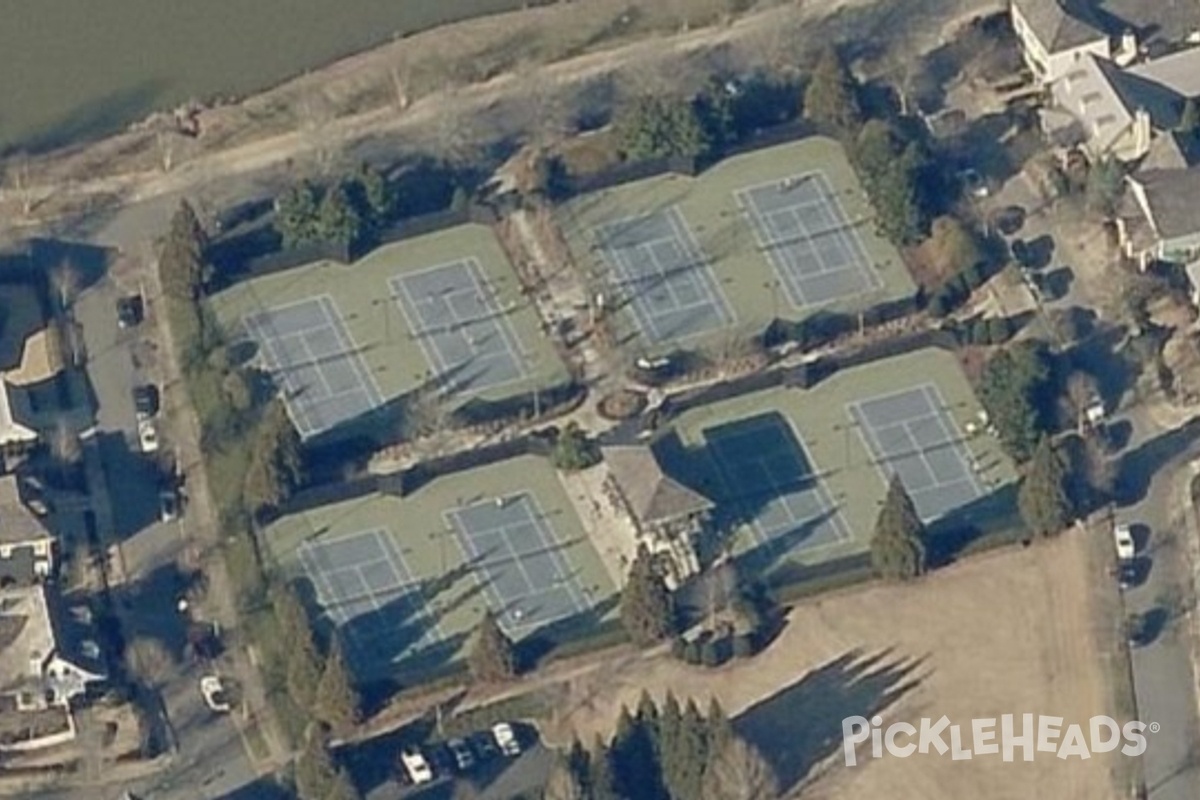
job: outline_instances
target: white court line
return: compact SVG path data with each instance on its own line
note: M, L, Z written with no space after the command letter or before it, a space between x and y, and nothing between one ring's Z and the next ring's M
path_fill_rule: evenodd
M727 326L736 322L736 316L715 277L707 260L705 252L691 230L678 206L673 206L667 211L671 224L672 230L678 240L684 244L693 269L699 276L699 280L722 322Z
M284 360L276 349L276 343L282 344L282 336L274 332L273 326L260 322L258 316L267 315L271 312L261 312L253 318L249 316L243 318L243 325L259 347L261 356L268 371L274 379L282 379L285 405L300 435L316 433L317 429L309 411L300 400L305 388L300 382L293 367L283 367Z
M834 542L824 542L816 546L826 546L839 543L850 538L850 532L843 519L840 510L833 502L800 436L792 427L791 433L810 469L802 478L813 481L812 488L799 491L815 493L822 507L817 516L830 512L835 534ZM719 454L715 460L719 478L728 491L733 488L725 476L733 469L729 465L743 460L721 455L721 443L779 428L774 422L765 421L751 427L710 438L706 437L706 445L711 452ZM800 523L812 520L798 518L784 498L800 492L791 492L782 493L780 484L775 480L773 471L766 465L765 458L754 458L751 463L757 463L767 475L773 499L781 500L791 523ZM769 535L757 516L751 523L757 535L756 539L760 545L771 546L786 530L778 531L773 535ZM794 549L805 550L804 542ZM735 502L741 502L742 494L735 497ZM788 454L795 459L795 453Z
M411 308L413 313L410 315L398 295L392 294L396 299L394 303L404 316L408 326L426 359L428 365L432 366L436 375L446 374L450 370L450 366L443 359L439 348L434 347L428 336L420 331L424 330L414 323L413 316L421 317L418 305L402 276L392 276L395 283L392 288L399 288L401 294Z
M507 355L517 367L518 377L502 383L511 383L531 376L526 372L524 350L518 334L502 307L493 295L485 291L481 264L473 259L467 266L467 271L474 288L491 316L468 324L490 324L500 335L505 345ZM480 357L480 351L469 336L466 340L474 356ZM483 358L490 358L500 354L488 354ZM491 384L489 388L503 384Z
M664 342L668 339L657 325L656 319L657 315L652 312L648 302L648 292L638 289L629 300L640 328L653 342ZM618 285L623 288L636 287L647 278L636 276L636 270L628 260L629 248L614 248L604 247L604 251L615 268L621 275L622 280Z
M942 412L939 416L938 422L950 442L955 445L953 449L963 471L972 485L977 496L984 496L986 491L977 478L974 470L971 466L970 450L967 444L965 435L958 425L952 414L944 410L949 407L938 386L934 384L926 383L921 388L929 403Z
M372 408L383 404L383 397L373 374L368 370L359 353L359 347L352 334L346 326L333 298L328 294L323 294L317 298L326 320L327 326L332 329L344 351L339 355L347 360L363 385L368 400Z

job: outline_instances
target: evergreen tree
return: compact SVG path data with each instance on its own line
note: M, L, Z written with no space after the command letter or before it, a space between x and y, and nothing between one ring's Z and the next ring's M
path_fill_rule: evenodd
M362 217L373 231L379 231L390 222L396 211L396 197L394 189L383 174L377 169L367 164L363 164L356 178L356 186L361 197L361 203L356 203Z
M313 701L321 678L321 668L308 614L299 598L289 586L277 585L271 591L270 599L279 628L281 641L286 642L287 676L288 693L299 707L308 708Z
M275 204L275 226L280 235L285 248L295 248L321 240L321 229L318 220L318 211L321 201L320 191L310 181L303 181L287 189L277 200Z
M694 159L710 151L711 142L693 103L683 99L643 96L618 115L614 127L621 151L632 161L677 156Z
M1018 491L1018 509L1025 524L1035 534L1046 536L1058 533L1067 525L1071 518L1072 508L1066 488L1067 476L1066 469L1060 456L1048 438L1043 438L1037 447Z
M338 734L344 734L360 721L361 700L354 686L339 640L335 637L330 648L321 678L316 690L315 707L318 718Z
M636 646L646 647L656 644L674 634L676 627L672 598L647 549L643 544L631 566L629 576L620 598L620 616L624 627Z
M688 769L684 762L686 755L682 753L680 743L683 720L681 708L673 692L668 691L660 716L659 727L660 766L664 786L671 798L681 798L686 788Z
M707 725L707 739L710 752L717 752L727 744L736 734L728 716L715 695L710 698L706 719Z
M612 747L613 769L619 796L628 800L661 800L665 795L654 753L654 745L643 722L631 714L626 706L622 706Z
M890 580L908 580L920 576L925 570L926 549L924 543L925 531L924 526L907 491L901 482L898 474L894 474L889 484L888 492L877 519L871 543L871 554L873 567L880 576Z
M468 656L468 667L473 678L477 681L486 682L502 681L514 678L517 672L514 644L500 627L494 615L488 610L477 629L474 642Z
M346 771L343 769L336 771L330 790L325 795L324 800L361 800L362 795L358 790Z
M857 95L858 89L857 82L833 47L829 47L821 55L812 73L803 98L803 110L806 118L817 124L827 126L844 135L855 133L862 121L862 114Z
M167 236L160 250L160 272L164 293L179 299L193 300L199 296L202 285L207 278L206 253L209 241L194 209L188 201L183 200L171 218Z
M609 750L597 735L593 745L592 750L589 756L589 773L587 783L587 790L590 796L589 800L620 800L617 790L617 786L612 767L612 758Z
M325 800L334 790L338 782L338 773L324 740L318 735L309 735L304 748L297 759L295 771L296 790L301 800Z
M321 201L318 211L318 225L321 241L332 243L343 247L348 247L359 242L363 233L363 220L352 202L344 184L339 182L326 191Z
M255 516L265 510L277 508L304 479L303 454L300 439L282 401L277 398L267 409L258 428L243 488L243 498L246 506Z

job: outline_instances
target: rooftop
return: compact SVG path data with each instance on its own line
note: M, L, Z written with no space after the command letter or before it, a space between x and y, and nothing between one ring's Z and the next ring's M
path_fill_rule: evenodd
M1075 48L1105 38L1107 34L1095 10L1087 0L1013 0L1014 4L1048 52L1055 53Z
M1183 170L1153 169L1140 171L1131 179L1142 187L1150 220L1160 238L1172 238L1200 232L1200 166Z
M1114 75L1120 72L1112 63L1085 53L1077 62L1074 68L1053 84L1052 89L1056 106L1071 115L1083 126L1089 141L1089 146L1094 153L1105 153L1133 121L1133 114L1114 85Z
M53 539L52 535L37 516L33 514L21 499L16 475L9 474L0 477L0 544L19 544Z
M54 636L43 586L30 586L0 590L0 647L0 692L10 693L35 687L41 676L32 672L31 665L36 661L40 666L55 648Z
M1166 56L1148 61L1129 67L1126 71L1129 75L1149 81L1167 88L1181 97L1200 97L1200 47L1191 47Z
M708 498L684 486L664 473L652 449L641 445L620 445L603 448L603 456L613 476L638 520L644 523L664 522L711 510L715 506Z

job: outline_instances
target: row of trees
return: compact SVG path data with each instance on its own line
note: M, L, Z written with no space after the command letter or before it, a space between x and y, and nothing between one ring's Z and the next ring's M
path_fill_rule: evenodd
M672 692L668 693L661 708L644 692L635 714L623 706L614 737L606 743L598 738L589 751L577 741L553 768L544 797L548 800L774 800L780 796L777 780L770 765L757 750L735 732L725 712L714 698L705 715L691 699L682 707Z
M337 766L330 752L325 737L314 731L307 739L305 746L297 758L294 773L294 784L299 800L360 800L361 795L345 770Z
M344 734L360 721L361 700L354 686L353 679L338 640L334 638L324 652L313 634L311 622L302 601L290 587L278 585L272 588L269 598L286 658L286 690L296 707L311 713L312 718L335 733Z
M397 197L392 186L381 172L368 165L363 165L358 171L323 188L307 180L294 185L277 198L275 225L285 248L295 248L315 244L331 244L347 248L358 248L368 244L396 217Z

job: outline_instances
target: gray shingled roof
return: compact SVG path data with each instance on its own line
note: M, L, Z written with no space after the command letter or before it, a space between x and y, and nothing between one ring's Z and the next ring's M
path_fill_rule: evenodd
M611 474L620 488L633 513L640 522L651 524L664 522L710 510L714 507L712 501L695 491L684 486L664 473L652 449L643 445L622 445L602 448L602 452Z
M1151 169L1140 171L1133 179L1143 187L1152 222L1159 237L1169 239L1200 233L1200 166L1184 170Z
M37 516L33 514L21 499L16 477L11 475L0 476L0 544L20 544L42 540L53 539L52 535Z
M1078 47L1106 36L1103 26L1088 0L1013 0L1030 27L1050 54Z

